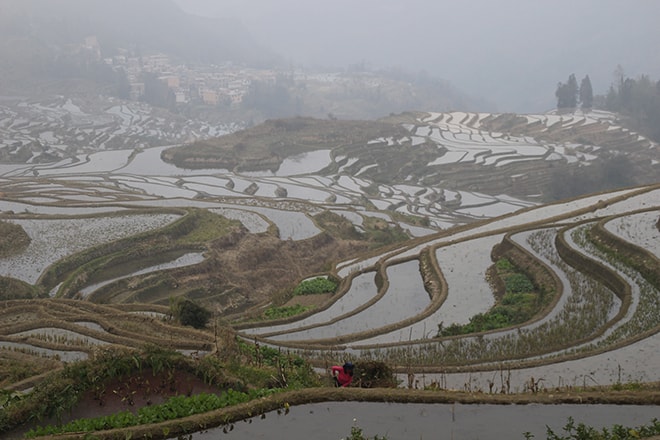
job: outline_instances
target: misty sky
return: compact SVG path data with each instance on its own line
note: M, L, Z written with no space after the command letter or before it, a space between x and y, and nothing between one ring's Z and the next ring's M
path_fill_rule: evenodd
M423 71L450 81L465 92L495 102L500 111L545 111L555 105L554 91L558 81L565 81L570 73L575 73L579 80L589 73L596 93L604 93L612 81L615 68L620 63L629 77L645 74L660 80L660 27L657 23L660 12L660 0L557 0L549 1L527 0L405 0L176 0L184 10L198 15L232 17L239 19L260 43L288 58L296 65L338 67L364 62L371 67L400 67L413 73Z

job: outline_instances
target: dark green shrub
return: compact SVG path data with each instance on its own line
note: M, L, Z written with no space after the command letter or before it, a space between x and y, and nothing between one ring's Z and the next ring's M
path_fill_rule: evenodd
M198 329L204 328L208 322L212 315L210 311L190 300L180 297L171 301L170 308L170 312L174 318L178 320L182 325L191 326Z

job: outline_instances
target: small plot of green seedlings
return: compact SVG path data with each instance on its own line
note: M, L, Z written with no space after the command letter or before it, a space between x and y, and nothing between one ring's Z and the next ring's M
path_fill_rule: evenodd
M609 430L606 428L599 430L581 423L576 425L573 418L569 416L567 424L562 429L564 434L556 433L549 427L547 427L547 440L624 440L654 437L660 434L660 420L654 419L648 424L633 428L615 425ZM525 439L531 439L535 437L531 433L527 432L523 434Z
M161 405L148 406L140 408L135 414L129 411L120 412L112 415L94 418L79 419L63 425L49 425L31 430L26 434L26 438L32 438L49 435L54 435L71 432L91 432L157 423L203 413L246 402L273 394L279 391L278 389L269 389L251 390L246 393L230 389L220 395L203 393L189 397L183 396L176 396L171 398L165 403Z
M337 287L337 283L333 280L327 278L321 277L316 278L302 281L294 290L293 294L296 295L322 294L327 293L334 293Z
M487 312L478 314L472 317L469 323L464 325L455 324L443 329L441 323L437 332L439 337L467 334L497 329L525 322L533 317L541 309L541 296L527 276L521 273L509 260L502 258L496 262L497 275L505 282L505 292L503 296L493 308Z
M265 318L270 320L275 319L279 319L291 317L305 312L311 309L311 307L298 304L290 306L270 307L265 310L263 314Z

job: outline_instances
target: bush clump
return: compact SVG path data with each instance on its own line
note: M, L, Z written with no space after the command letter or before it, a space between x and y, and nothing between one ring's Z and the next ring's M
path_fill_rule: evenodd
M6 257L20 253L30 244L31 239L20 225L7 222L0 221L0 257Z
M183 325L187 326L191 326L197 329L204 328L207 324L211 317L211 312L198 304L189 299L179 297L170 301L170 312L173 317Z
M360 361L355 363L355 370L353 384L362 388L390 388L397 387L397 381L394 372L388 365L381 361Z

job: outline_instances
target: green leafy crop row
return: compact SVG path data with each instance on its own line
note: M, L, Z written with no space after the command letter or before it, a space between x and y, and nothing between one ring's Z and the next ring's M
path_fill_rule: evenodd
M569 417L567 424L563 428L565 435L556 433L551 428L547 427L547 440L622 440L646 438L660 435L660 421L656 418L649 424L633 428L625 427L621 425L615 425L609 430L605 428L600 431L594 428L581 423L576 425L573 418ZM529 433L525 433L525 438L530 439L535 437Z
M57 426L51 425L44 427L39 427L28 432L25 437L31 438L48 435L52 435L70 432L88 432L157 423L211 411L249 401L275 393L277 389L265 390L252 390L246 393L229 389L220 395L203 393L189 397L183 396L176 396L171 398L165 403L161 405L148 406L140 408L136 414L126 411L107 416L87 419L79 419L66 424Z

